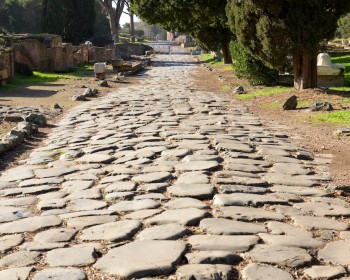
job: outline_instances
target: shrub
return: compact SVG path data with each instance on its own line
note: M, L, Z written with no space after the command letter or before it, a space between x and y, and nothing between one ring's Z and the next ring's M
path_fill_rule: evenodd
M260 61L252 57L244 48L241 44L236 41L232 41L230 45L230 50L233 61L233 67L238 78L247 78L252 85L271 85L276 84L278 76L278 70L274 69L271 69L264 64Z

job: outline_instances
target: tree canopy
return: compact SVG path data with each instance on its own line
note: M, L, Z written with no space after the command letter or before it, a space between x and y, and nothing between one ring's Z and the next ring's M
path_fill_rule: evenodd
M294 61L295 84L297 88L303 88L316 87L317 83L317 74L316 59L319 48L319 44L322 40L333 38L337 26L337 22L340 16L349 10L350 0L277 0L273 1L265 0L228 0L227 11L230 26L237 38L252 55L273 67L278 67L282 65L288 55L293 55Z
M228 45L232 37L225 11L227 1L219 0L160 0L131 0L132 6L136 14L150 24L159 24L165 29L169 31L175 31L187 33L193 36L200 44L204 49L213 50L223 49L224 54L228 55Z
M42 32L61 35L64 41L76 44L91 37L94 33L95 15L95 0L42 0Z

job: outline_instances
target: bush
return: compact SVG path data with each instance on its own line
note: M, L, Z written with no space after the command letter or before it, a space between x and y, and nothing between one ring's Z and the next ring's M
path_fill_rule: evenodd
M252 57L244 48L241 44L236 41L232 41L230 45L230 50L233 61L233 66L235 73L238 78L247 78L252 85L272 85L276 84L278 76L278 70L272 69L269 68L260 61Z

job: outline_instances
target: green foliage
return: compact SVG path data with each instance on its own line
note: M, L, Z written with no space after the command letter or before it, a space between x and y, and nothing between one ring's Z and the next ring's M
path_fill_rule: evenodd
M242 99L250 99L263 96L271 95L276 94L280 94L288 92L289 92L294 89L293 88L283 87L274 87L270 88L266 88L261 90L258 90L252 93L239 95L239 98Z
M230 26L236 35L239 42L255 57L263 61L268 65L274 67L281 67L286 56L293 54L307 53L312 55L318 51L320 41L324 39L328 39L332 38L337 27L337 22L340 16L350 10L350 0L277 0L273 1L267 0L228 0L227 12Z
M345 39L350 39L350 13L349 13L340 18L340 19L338 22L338 26L337 33L338 37Z
M41 28L40 27L40 19L41 5L41 0L20 0L22 1L14 0L2 0L0 3L0 30L6 31L10 33L39 33Z
M247 78L252 85L272 85L276 83L278 76L278 71L274 69L271 69L262 62L256 59L250 55L248 51L246 51L242 45L236 41L232 41L230 45L230 49L233 62L233 68L237 77L240 78Z
M89 38L94 34L95 14L95 0L43 0L42 5L42 31L46 33L62 35L63 41L77 44Z
M232 36L228 25L225 11L226 1L218 0L160 0L131 0L132 7L136 14L150 24L159 24L167 30L187 33L192 35L200 44L205 50L218 50L223 46L228 44Z
M345 81L345 85L348 87L350 87L350 55L348 55L346 56L336 57L332 58L332 62L338 64L344 65L346 67L345 74L345 78L344 76Z

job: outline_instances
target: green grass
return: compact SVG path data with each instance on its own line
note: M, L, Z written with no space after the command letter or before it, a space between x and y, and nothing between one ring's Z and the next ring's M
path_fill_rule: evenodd
M311 116L311 120L316 123L335 123L350 124L350 111L335 111L337 112L332 112L319 114Z
M252 93L239 95L239 98L242 99L249 99L257 97L283 93L293 90L293 88L291 87L274 87L272 88L268 88L256 91Z
M200 58L203 60L207 63L211 64L213 66L219 66L224 65L224 61L223 60L219 60L219 61L215 59L214 60L214 55L210 54L202 54L201 53Z
M224 91L228 91L232 88L228 85L222 85L221 89Z
M329 88L332 90L341 91L350 91L350 55L346 55L348 56L344 56L336 57L332 58L332 62L336 64L340 64L345 66L346 67L344 79L345 79L345 87L333 87Z
M65 79L78 79L82 77L87 76L94 68L93 64L80 65L75 71L64 73L45 73L37 71L33 71L33 76L20 76L18 75L9 81L7 85L0 87L0 91L4 91L13 90L16 86L23 85L32 85L44 83L55 82Z

